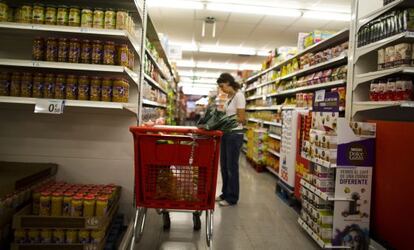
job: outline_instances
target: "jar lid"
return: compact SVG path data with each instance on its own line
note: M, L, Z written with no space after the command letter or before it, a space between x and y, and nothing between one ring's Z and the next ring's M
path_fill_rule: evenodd
M113 11L115 10L111 8L107 8L109 9L106 9L106 11Z
M108 201L108 199L109 199L107 195L102 195L98 197L98 201Z
M67 8L67 5L59 5L58 8Z
M47 4L46 7L47 8L56 8L56 5L51 4Z
M40 194L43 196L50 196L51 194L51 192L49 191L44 191Z
M79 39L77 38L71 38L70 41L73 42L79 42Z
M73 196L73 199L78 200L82 200L83 199L83 195L81 194L75 194L77 195Z
M93 43L102 43L102 41L100 40L93 40Z
M59 41L67 41L69 39L65 38L59 38Z
M67 78L76 78L76 75L70 74L71 75L67 75Z
M69 9L80 9L80 7L75 5L73 5L69 7L71 8Z
M85 43L90 43L90 40L86 39L83 39L82 42Z
M103 8L95 8L94 11L103 11Z
M40 3L34 3L33 6L37 6L44 7L44 4Z
M106 41L105 44L115 45L114 44L116 43L113 41Z
M86 6L82 8L82 11L91 11L91 7L90 6Z
M97 76L92 76L91 79L96 80L100 80L101 78Z
M62 196L63 194L63 193L59 191L60 192L56 191L58 192L54 192L53 191L52 196Z
M80 76L79 75L79 79L83 78L81 79L85 78L88 78L88 76L84 75Z
M72 197L74 194L74 192L70 191L66 191L64 194L64 196L68 196Z

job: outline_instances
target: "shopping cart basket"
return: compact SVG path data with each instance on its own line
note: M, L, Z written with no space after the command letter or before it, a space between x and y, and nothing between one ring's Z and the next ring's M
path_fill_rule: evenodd
M219 153L222 131L208 131L199 129L195 127L157 126L155 127L130 127L134 138L135 160L135 197L136 209L134 223L134 232L131 244L131 249L141 238L145 224L147 208L153 208L159 211L196 211L194 215L199 222L200 211L206 211L206 240L208 247L212 247L213 225L213 216L217 179ZM169 217L164 216L164 228L169 222Z

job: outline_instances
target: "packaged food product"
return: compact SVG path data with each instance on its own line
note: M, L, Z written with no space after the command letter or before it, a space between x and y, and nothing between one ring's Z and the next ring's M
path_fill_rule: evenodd
M20 96L25 97L31 97L32 95L32 74L30 73L23 73L21 81L21 85Z
M32 19L32 23L37 24L44 24L45 20L45 10L44 5L39 3L35 3L33 6Z
M71 208L71 216L77 217L81 217L82 216L83 208L83 197L79 195L76 195L72 197Z
M389 68L393 67L393 64L395 60L395 46L390 46L385 49L385 58L384 60L385 68Z
M377 91L376 91L378 95L378 99L379 101L383 101L387 100L387 96L386 92L387 86L387 81L385 80L380 80L377 86Z
M7 21L8 15L8 9L9 9L8 5L4 2L2 2L4 1L0 2L0 22Z
M68 60L68 47L69 47L68 43L68 39L66 38L60 38L58 41L58 62L67 62Z
M40 242L43 243L51 243L52 241L52 230L50 229L42 229L40 232Z
M36 73L33 78L33 82L32 97L37 98L41 98L43 97L44 79L43 74L41 73Z
M27 231L24 229L15 229L14 234L14 241L17 243L26 243L28 239L27 238Z
M99 40L94 40L92 46L91 60L92 64L102 64L103 48L102 42Z
M66 242L67 244L71 244L78 243L78 231L76 230L67 230L66 233Z
M91 44L89 40L83 40L82 43L81 50L81 54L80 59L81 63L85 63L90 64L91 62L91 56L92 48Z
M104 28L107 29L115 29L116 25L116 12L112 9L107 9L105 12L104 24Z
M62 210L63 200L63 194L60 192L54 192L53 194L52 192L51 203L51 216L61 216L62 214L63 208Z
M41 194L39 206L39 215L42 216L50 216L51 202L51 193L48 191L43 191Z
M79 77L78 86L78 100L89 100L89 96L90 84L88 76L81 76Z
M20 96L21 84L21 74L17 72L14 72L12 75L10 85L10 96L16 96L16 97Z
M57 38L50 37L47 39L46 46L46 61L57 61L58 43L56 39Z
M15 8L9 7L7 10L7 20L5 21L10 22L19 22L16 20L14 20L14 13L17 8Z
M32 6L28 4L25 4L20 7L20 9L19 18L20 22L25 23L31 23L32 21Z
M107 41L106 43L105 41L103 56L103 64L110 65L114 65L115 63L115 43L111 41Z
M67 6L63 5L59 5L57 9L57 15L56 20L57 25L68 25L68 19L69 13L68 15L68 10Z
M98 229L96 230L92 230L90 234L91 238L91 243L96 243L94 244L101 243L104 239L105 235L105 231L102 229Z
M36 229L29 229L27 235L28 233L28 239L30 243L39 243L40 241L40 230Z
M78 81L76 76L74 75L68 75L66 81L66 92L65 99L71 100L75 100L77 99L78 85Z
M81 27L88 28L92 28L93 26L93 11L88 7L86 7L82 9L81 16Z
M127 44L123 44L118 46L117 61L120 66L128 67L129 66L128 55L128 46Z
M55 75L53 74L46 74L44 80L43 97L46 98L50 98L50 99L54 98L55 88Z
M86 217L91 217L95 215L95 197L92 195L88 195L84 198L83 211L83 216Z
M71 216L71 208L72 198L74 194L74 193L70 191L66 191L63 196L62 207L62 215L65 216Z
M395 45L395 60L393 65L396 66L409 66L411 63L412 57L411 59L412 51L412 45L409 43L403 43Z
M64 99L65 97L65 91L66 79L65 75L61 74L56 75L55 88L54 98L59 99Z
M105 216L108 210L109 201L108 196L104 195L100 195L102 196L99 196L96 202L96 213L95 211L96 216L101 217Z
M53 5L47 5L45 12L45 24L52 25L56 25L57 19L57 10L55 6Z
M339 106L344 108L345 107L346 95L346 88L344 87L338 87L337 91L339 96Z
M378 101L378 96L377 91L378 83L376 81L372 81L370 85L370 91L369 95L370 101Z
M129 65L127 66L131 69L134 69L135 63L135 58L134 51L130 49L127 51L129 52L128 55L128 59L129 63L128 63ZM269 87L273 87L275 85L269 85ZM270 91L269 92L270 94Z
M71 38L69 44L69 49L68 62L73 63L79 63L81 51L81 47L79 39L75 38Z
M33 44L32 54L33 60L37 60L40 61L44 60L44 42L43 38L35 38Z
M102 82L101 93L101 100L103 101L110 102L112 99L112 82L111 78L103 78Z
M10 84L10 76L8 72L0 72L0 96L9 96L10 94L9 88Z
M96 28L103 29L104 27L104 11L102 9L98 8L96 8L93 13L93 27Z
M79 230L78 239L79 239L79 243L83 244L91 242L90 241L90 231L88 230Z
M128 82L124 79L120 78L113 80L112 99L112 101L115 102L128 102L129 92L129 86Z
M53 243L59 244L63 244L65 241L65 231L62 229L56 229L52 231L52 235Z
M389 78L387 83L386 90L386 100L391 101L395 100L396 98L396 79L392 78Z
M79 27L81 23L81 12L78 6L72 6L69 8L68 21L68 25L74 27Z
M126 30L127 28L127 17L128 15L126 10L118 10L116 14L116 29L122 30Z
M102 82L100 78L98 77L92 77L91 79L90 96L90 100L93 101L100 101L101 99L101 82Z

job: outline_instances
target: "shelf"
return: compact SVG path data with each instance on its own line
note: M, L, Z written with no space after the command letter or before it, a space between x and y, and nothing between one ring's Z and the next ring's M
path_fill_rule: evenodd
M355 80L355 82L353 87L354 91L360 84L365 83L391 75L399 73L410 74L414 74L414 67L397 67L399 68L394 68L382 70L356 75Z
M300 184L322 199L326 201L333 201L334 199L334 198L326 193L323 192L318 189L314 186L309 183L302 178L300 182Z
M266 169L271 173L278 178L279 178L279 176L278 172L277 172L272 168L268 166L266 166Z
M144 73L144 79L148 81L151 85L157 88L163 92L163 93L168 94L166 90L160 86L160 84L153 79L148 75Z
M381 48L390 44L391 43L406 39L410 39L414 38L414 32L404 32L399 34L398 34L381 40L361 47L355 49L355 60L353 61L357 62L360 57L369 53L373 51L375 51Z
M337 165L320 159L316 158L312 158L308 156L307 157L303 151L301 154L301 157L308 160L309 161L324 167L329 168L337 168Z
M250 118L249 117L248 121L256 123L263 123L263 121L258 119Z
M363 111L381 109L394 107L409 108L414 108L414 101L367 101L364 101L360 102L355 102L353 103L354 107L352 111L353 111L353 115L354 115L359 112Z
M0 29L11 30L14 32L20 32L18 31L26 32L30 31L38 33L40 32L57 33L63 33L80 34L100 36L128 40L134 49L139 56L140 47L139 43L135 37L126 30L103 29L76 27L65 26L55 25L31 24L20 23L10 22L0 22Z
M373 20L385 13L396 8L403 7L413 7L414 5L412 2L410 4L410 0L395 0L395 1L384 6L378 9L373 11L366 15L360 18L359 19L358 25L357 27L357 31L363 26Z
M280 157L280 153L277 152L271 149L267 149L268 152L277 157Z
M349 36L349 29L344 29L335 34L329 38L326 39L316 44L311 46L300 52L294 56L265 70L260 72L255 75L250 77L245 81L246 83L251 82L261 76L273 70L277 69L293 60L295 58L297 58L307 53L323 50L324 49L339 43L342 41L344 42Z
M338 81L334 81L323 83L306 86L296 88L287 90L281 91L277 93L267 95L267 97L271 97L280 96L286 95L293 94L305 91L321 89L333 87L343 85L346 83L346 80L336 80Z
M137 107L129 103L106 102L93 101L73 100L65 100L65 105L64 103L65 108L68 107L91 108L106 109L121 110L125 110L137 115ZM14 104L31 105L35 105L37 98L25 97L0 96L0 103L7 104Z
M281 140L281 136L269 133L269 137L277 140Z
M145 49L145 51L148 56L157 69L158 71L164 79L168 80L168 77L167 79L166 75L161 67L158 63L155 58L152 54L148 49Z
M143 105L151 106L154 107L167 108L167 105L163 104L153 101L147 100L148 99L143 99Z
M246 108L247 111L251 111L264 110L277 110L281 109L282 106L280 105L276 105L278 106L261 107L252 107Z
M264 124L278 127L282 127L282 123L275 122L265 121L264 120Z
M300 218L298 218L298 222L301 227L312 237L321 248L326 249L348 249L351 247L341 246L333 246L333 245L329 243L325 243L306 223Z
M262 96L253 96L246 98L247 101L259 99L265 98L265 95L260 95Z

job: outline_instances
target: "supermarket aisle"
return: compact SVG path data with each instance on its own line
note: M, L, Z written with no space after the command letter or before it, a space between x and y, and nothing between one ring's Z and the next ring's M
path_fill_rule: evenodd
M216 207L215 214L214 249L222 250L262 250L277 249L281 250L300 249L319 249L317 245L303 232L297 224L297 214L279 198L274 194L275 178L268 173L259 174L254 171L242 156L240 173L241 183L241 197L240 202L237 206L224 208ZM204 215L202 223L202 231L193 233L192 226L192 214L181 214L175 213L171 215L172 226L170 232L163 232L161 216L157 215L152 209L149 214L143 239L137 249L153 250L196 250L207 249L205 244Z

